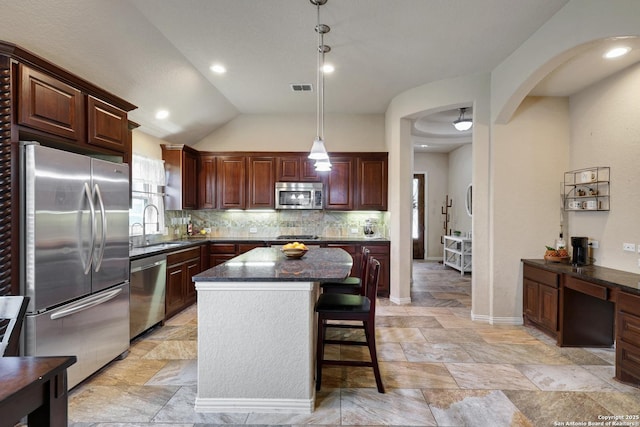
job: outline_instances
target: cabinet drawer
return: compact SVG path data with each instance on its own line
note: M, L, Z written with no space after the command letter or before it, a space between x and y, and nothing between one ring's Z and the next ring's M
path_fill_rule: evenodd
M640 347L640 317L628 314L623 312L619 312L617 320L618 337L627 342L635 345Z
M265 247L265 245L261 243L256 243L254 244L248 243L244 244L238 244L238 255L242 254L256 248L261 247Z
M559 284L559 274L536 268L528 265L524 265L523 276L533 281L557 288L558 288Z
M198 260L200 257L200 249L201 248L197 247L192 248L173 253L167 254L167 265L169 266L181 263L191 259L197 258Z
M235 254L236 252L236 245L231 243L211 243L209 246L209 252L212 254Z
M616 373L617 378L623 381L638 384L640 384L640 348L622 341L617 343L616 356Z
M607 287L588 282L568 276L566 276L565 283L565 287L575 290L584 294L592 296L596 298L601 299L606 301L608 298L609 289Z
M624 292L620 292L618 295L618 300L616 306L618 310L624 312L632 314L636 316L640 317L640 296L634 295Z
M372 254L389 254L390 250L389 245L371 244L364 244L361 246L364 246L369 249L371 255Z

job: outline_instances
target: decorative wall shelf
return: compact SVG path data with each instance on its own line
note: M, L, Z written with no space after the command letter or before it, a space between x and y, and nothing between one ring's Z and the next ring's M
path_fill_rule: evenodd
M564 173L564 187L563 191L564 203L564 210L569 211L610 211L610 167L594 167L570 171Z

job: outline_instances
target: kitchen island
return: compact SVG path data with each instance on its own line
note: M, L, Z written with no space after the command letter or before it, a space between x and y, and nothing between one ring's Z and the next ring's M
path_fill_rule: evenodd
M289 259L277 248L256 248L193 277L198 295L198 380L195 410L201 412L273 412L312 413L315 405L315 316L314 307L319 291L319 282L342 280L349 275L352 265L352 257L340 248L311 248L302 259Z

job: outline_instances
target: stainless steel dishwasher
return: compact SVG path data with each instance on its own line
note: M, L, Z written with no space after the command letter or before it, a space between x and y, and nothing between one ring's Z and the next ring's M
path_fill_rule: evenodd
M165 311L166 263L166 254L147 257L132 261L130 267L131 276L130 279L130 340L158 323L164 321Z

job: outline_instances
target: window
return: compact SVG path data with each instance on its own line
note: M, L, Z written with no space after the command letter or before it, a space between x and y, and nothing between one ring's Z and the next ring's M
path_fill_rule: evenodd
M129 214L129 236L143 235L143 224L146 224L146 235L152 234L163 233L164 229L164 203L163 198L164 194L165 178L164 164L162 160L148 158L133 153L132 160L132 205Z

